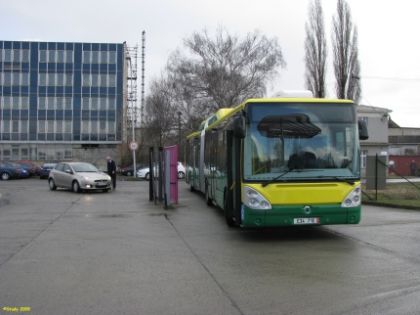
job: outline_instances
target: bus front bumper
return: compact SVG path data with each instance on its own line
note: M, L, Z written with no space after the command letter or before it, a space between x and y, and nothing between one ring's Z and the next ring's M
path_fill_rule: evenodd
M356 224L360 222L361 216L361 206L348 208L345 208L338 204L330 205L287 205L281 206L277 205L273 206L271 210L255 210L242 205L241 214L241 227L267 227L286 226L319 225L348 224Z

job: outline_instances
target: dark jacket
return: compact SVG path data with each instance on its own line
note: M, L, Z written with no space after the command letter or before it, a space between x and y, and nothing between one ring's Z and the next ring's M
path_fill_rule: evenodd
M107 171L109 175L115 175L116 173L116 165L114 161L113 160L109 160L107 163Z

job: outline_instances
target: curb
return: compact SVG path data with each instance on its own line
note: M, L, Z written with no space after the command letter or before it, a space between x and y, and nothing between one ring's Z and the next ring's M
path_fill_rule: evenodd
M396 205L387 203L379 202L367 201L363 201L363 203L361 204L368 205L377 206L391 208L399 209L414 210L420 210L420 207L404 205Z

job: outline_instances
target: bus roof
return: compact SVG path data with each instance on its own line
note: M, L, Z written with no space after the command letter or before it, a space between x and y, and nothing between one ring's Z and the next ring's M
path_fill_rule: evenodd
M297 97L299 98L289 97L275 97L273 98L254 98L248 99L242 103L234 107L226 108L221 108L215 113L210 116L201 123L199 131L194 132L187 136L187 139L195 138L200 136L201 130L215 127L222 121L232 116L239 111L245 108L248 104L257 103L309 103L322 104L320 103L329 104L353 104L353 100L337 99L315 98Z

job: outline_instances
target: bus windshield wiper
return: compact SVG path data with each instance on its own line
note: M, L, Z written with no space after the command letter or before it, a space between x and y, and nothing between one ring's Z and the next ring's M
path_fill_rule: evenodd
M267 181L262 184L262 187L265 187L275 182L282 177L287 174L293 171L297 171L298 172L302 171L301 169L291 168L284 171L272 179Z
M354 185L355 182L356 181L349 178L346 178L334 176L331 178L333 178L341 182L345 182L352 186Z
M336 180L340 182L344 182L352 186L353 186L355 182L356 181L347 177L330 176L319 176L316 178L330 178Z

